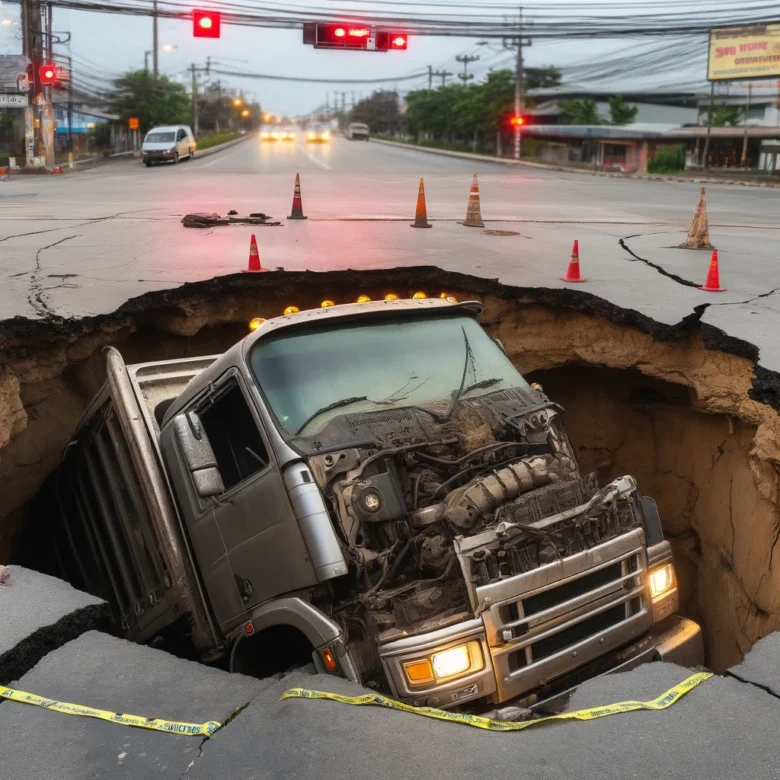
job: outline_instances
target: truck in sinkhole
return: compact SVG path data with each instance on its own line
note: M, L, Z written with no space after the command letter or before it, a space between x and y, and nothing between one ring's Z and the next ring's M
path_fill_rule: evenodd
M261 676L312 660L321 672L339 674L408 703L441 707L549 704L586 678L653 659L699 664L703 654L700 626L677 615L679 597L670 544L664 539L656 504L626 475L600 487L593 476L581 474L557 404L527 382L478 321L481 303L422 298L397 300L334 305L253 322L254 331L221 355L126 365L117 349L106 349L107 383L91 404L68 446L53 480L57 505L51 523L59 569L72 583L111 602L117 634L143 643L176 631L202 661Z

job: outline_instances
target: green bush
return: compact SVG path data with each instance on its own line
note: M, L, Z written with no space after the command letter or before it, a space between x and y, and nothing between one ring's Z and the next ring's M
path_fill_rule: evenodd
M657 149L656 153L652 159L648 164L648 171L651 173L676 173L685 170L685 153L683 144L669 146L663 146Z
M221 144L234 139L239 135L237 131L230 130L217 133L204 134L197 137L197 150L203 150Z

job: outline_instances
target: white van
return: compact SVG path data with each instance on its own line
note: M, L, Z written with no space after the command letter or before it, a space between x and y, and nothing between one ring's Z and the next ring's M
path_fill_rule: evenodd
M194 156L196 149L196 142L190 126L181 125L153 127L145 136L141 149L141 159L147 167L156 162L170 162L177 163L182 159L189 159Z
M360 140L369 141L369 128L367 124L361 123L350 123L347 130L347 138L350 140Z

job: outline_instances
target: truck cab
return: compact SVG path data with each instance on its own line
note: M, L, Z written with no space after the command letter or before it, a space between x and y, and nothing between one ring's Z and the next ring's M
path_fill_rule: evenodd
M108 349L108 384L87 413L60 466L60 559L75 562L70 572L97 572L85 585L114 604L120 629L127 637L146 642L170 615L186 615L192 640L204 660L225 657L236 672L267 673L269 658L283 664L312 659L321 671L345 676L410 703L441 707L543 701L598 673L658 658L690 665L702 663L702 635L696 623L676 616L679 600L670 546L664 539L656 506L627 475L599 488L593 476L580 474L559 406L520 375L499 345L478 325L481 303L433 299L389 300L326 307L253 322L257 329L220 356L126 366L116 350ZM82 536L95 541L80 549L72 540Z

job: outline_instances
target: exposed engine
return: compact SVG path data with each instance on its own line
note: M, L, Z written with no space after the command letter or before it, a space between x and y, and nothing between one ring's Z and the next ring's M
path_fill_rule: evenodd
M558 408L537 391L515 390L463 402L451 419L409 411L354 416L363 433L367 427L381 446L348 448L311 456L308 464L330 502L353 573L350 586L337 600L342 603L334 616L343 623L353 648L360 647L360 636L387 641L400 636L430 631L461 619L474 608L473 586L522 573L597 542L636 523L634 515L611 522L607 513L595 512L586 527L567 526L539 531L528 525L589 501L597 494L594 478L581 478ZM463 553L464 541L475 539L481 542ZM366 658L361 666L371 669L377 659ZM365 641L366 652L376 643Z

